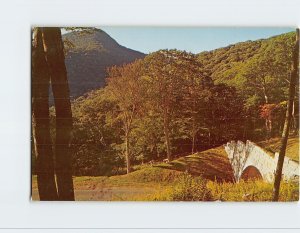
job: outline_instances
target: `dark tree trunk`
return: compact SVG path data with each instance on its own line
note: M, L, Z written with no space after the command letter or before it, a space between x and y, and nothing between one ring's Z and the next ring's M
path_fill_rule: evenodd
M289 130L291 121L293 108L293 104L295 93L295 85L297 82L298 77L299 51L299 29L297 29L296 32L296 44L293 53L293 57L292 70L290 79L289 94L289 98L287 108L285 121L281 140L281 144L278 161L275 176L274 186L273 197L273 201L278 201L279 199L279 193L281 180L282 176L282 172L285 155L286 147L289 134Z
M59 200L74 200L74 192L72 176L71 156L72 156L71 150L72 130L73 125L70 99L70 95L64 56L63 45L60 28L42 28L44 49L46 56L51 78L51 82L54 99L56 118L56 130L55 153L55 167L57 182Z
M35 171L37 175L37 179L39 195L41 201L57 200L58 198L55 181L54 168L54 163L50 130L49 103L49 92L50 78L47 64L43 48L41 29L37 28L34 31L34 40L32 48L32 127L36 160Z

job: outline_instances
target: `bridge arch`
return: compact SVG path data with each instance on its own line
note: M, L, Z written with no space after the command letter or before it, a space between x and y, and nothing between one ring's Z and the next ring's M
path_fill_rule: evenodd
M240 178L241 179L245 181L252 180L262 180L263 178L263 177L260 171L259 170L259 169L252 165L248 166L243 170L243 171Z
M251 141L247 141L246 143L239 141L232 141L224 145L229 161L231 164L236 182L239 182L240 179L246 180L253 179L262 179L267 182L274 182L274 176L278 160L278 152L273 156L270 155L257 145ZM299 163L293 161L287 157L285 157L283 167L283 177L285 180L294 179L294 177L299 177Z

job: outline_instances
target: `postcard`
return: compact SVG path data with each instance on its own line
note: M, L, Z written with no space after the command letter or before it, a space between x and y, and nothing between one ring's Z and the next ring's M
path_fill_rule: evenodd
M252 202L273 201L290 202L299 200L299 92L298 88L299 44L299 31L293 28L257 27L119 27L32 27L31 73L32 109L31 135L32 201L159 201Z

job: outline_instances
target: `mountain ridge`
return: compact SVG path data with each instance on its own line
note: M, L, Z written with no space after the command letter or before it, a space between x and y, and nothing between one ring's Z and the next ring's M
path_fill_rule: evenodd
M92 32L83 33L78 31L67 33L62 36L63 38L66 51L65 59L69 82L70 88L70 96L72 100L90 91L105 86L106 69L111 66L126 64L138 59L145 57L145 54L126 47L121 45L105 32L99 29L97 29Z
M134 60L144 58L147 54L120 45L117 41L104 31L100 29L95 29L94 31L84 33L77 31L70 32L63 35L63 40L65 41L66 55L66 65L69 79L71 99L75 99L80 96L87 94L88 92L105 86L106 69L111 66L116 65L121 65L133 62ZM200 62L203 66L206 75L210 77L217 83L227 83L232 79L232 75L240 73L241 66L254 56L260 53L265 45L282 38L290 43L294 33L290 32L266 38L255 40L249 40L232 44L219 48L208 51L204 51L196 54Z
M198 59L202 64L207 73L214 81L219 82L226 82L229 80L224 80L224 76L231 72L237 74L241 67L238 67L243 65L254 56L262 52L271 44L281 42L279 43L293 44L295 33L293 32L289 32L281 34L262 39L254 40L249 40L242 42L240 42L223 47L208 51L197 53ZM292 52L290 51L286 51L287 53Z

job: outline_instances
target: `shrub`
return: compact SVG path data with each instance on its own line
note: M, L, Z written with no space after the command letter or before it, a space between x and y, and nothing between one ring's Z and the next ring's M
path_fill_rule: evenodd
M173 201L210 201L212 200L212 196L209 190L207 189L206 184L206 180L201 177L194 177L189 174L185 173L179 179L174 186L174 187L169 194L170 196L170 200Z
M210 181L207 183L207 187L210 191L213 197L218 200L225 201L272 201L273 187L273 183L267 183L263 181L259 180L254 180L246 182L242 180L238 183L219 183ZM280 196L279 201L299 201L299 187L297 182L287 181L282 181L280 188Z

